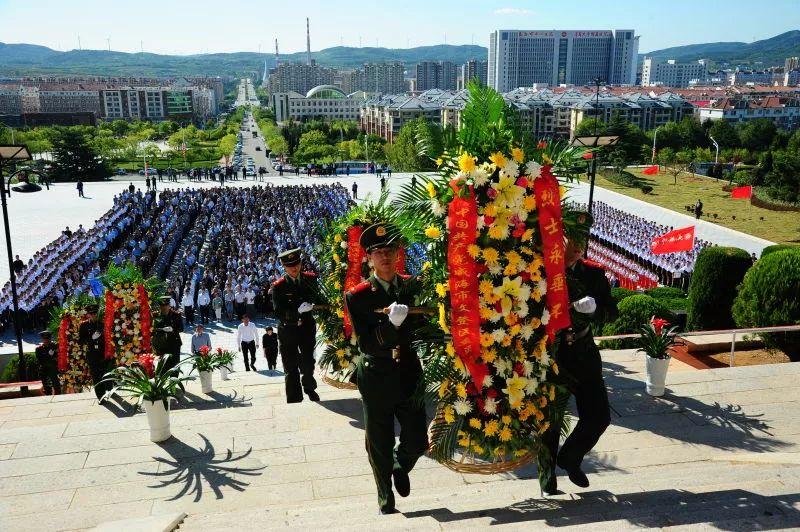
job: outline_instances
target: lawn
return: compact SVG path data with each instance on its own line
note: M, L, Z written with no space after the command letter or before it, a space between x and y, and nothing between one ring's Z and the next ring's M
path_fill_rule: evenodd
M800 243L800 211L774 211L750 205L748 201L731 199L730 192L726 192L721 188L728 183L686 173L679 175L676 186L672 175L663 173L653 176L643 175L639 169L627 169L632 173L654 188L650 194L645 194L638 188L631 188L615 184L598 174L595 181L598 186L638 199L686 214L685 205L695 205L698 198L704 203L704 210L703 220L719 224L755 236L779 243ZM717 218L712 218L715 213Z

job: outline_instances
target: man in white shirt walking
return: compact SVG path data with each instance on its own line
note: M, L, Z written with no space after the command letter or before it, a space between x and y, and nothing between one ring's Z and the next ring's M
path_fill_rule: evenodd
M211 299L210 294L207 288L203 287L199 291L197 299L197 303L200 311L201 323L204 324L208 323L210 314L210 307Z
M250 371L252 366L252 371L257 371L255 366L256 352L259 344L259 340L257 328L254 323L250 322L249 316L245 313L242 317L242 323L238 325L237 334L237 342L238 350L243 353L246 371Z
M194 300L191 288L191 286L187 286L184 291L184 293L181 304L182 304L184 311L184 315L189 325L194 325Z

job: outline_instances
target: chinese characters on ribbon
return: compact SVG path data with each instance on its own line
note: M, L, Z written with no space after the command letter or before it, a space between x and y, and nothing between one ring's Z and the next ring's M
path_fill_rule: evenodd
M539 225L543 244L542 248L547 284L546 303L550 317L546 328L548 336L552 342L558 330L569 327L571 323L569 313L570 305L565 272L565 247L563 225L558 182L552 174L550 165L542 169L542 175L534 181L534 187L539 217Z
M347 270L343 289L345 293L360 283L362 278L362 263L365 253L359 242L363 229L361 226L353 226L348 228L347 233L348 254L347 263ZM352 333L352 324L348 313L345 308L343 319L344 321L344 333L346 338L350 337Z
M475 260L467 253L468 246L476 243L477 207L474 195L470 194L468 198L455 197L449 206L448 219L449 236L447 248L451 312L451 321L450 328L455 352L469 372L476 387L481 390L484 378L488 375L488 368L477 361L481 355L478 274Z

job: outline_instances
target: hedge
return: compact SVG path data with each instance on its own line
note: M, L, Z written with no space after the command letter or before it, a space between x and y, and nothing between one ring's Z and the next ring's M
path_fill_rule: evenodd
M788 244L775 244L766 247L762 250L761 255L762 259L766 255L774 252L781 251L789 249L790 250L800 250L800 246L796 245Z
M679 288L663 286L659 286L645 291L645 294L657 299L667 299L684 298L688 295L684 291Z
M639 292L625 288L620 287L616 287L611 289L611 295L613 300L617 303L629 297L637 294Z
M745 327L763 327L796 324L800 324L800 249L787 249L774 252L764 256L747 272L733 306L733 315L738 326ZM781 349L793 361L800 361L800 333L775 333L763 335L767 345Z
M19 355L14 355L4 369L0 377L0 382L5 383L18 382L18 375ZM34 353L24 353L27 366L27 380L32 381L39 380L39 365Z
M737 288L753 262L747 251L731 247L710 247L702 250L697 258L688 293L689 307L687 325L690 330L710 330L731 328L734 324L731 311Z
M670 320L674 319L668 308L663 302L645 294L636 294L624 299L617 304L618 316L616 320L605 325L601 331L604 336L623 334L638 333L642 325L648 323L653 316ZM602 342L600 347L615 348L626 348L635 346L635 339Z

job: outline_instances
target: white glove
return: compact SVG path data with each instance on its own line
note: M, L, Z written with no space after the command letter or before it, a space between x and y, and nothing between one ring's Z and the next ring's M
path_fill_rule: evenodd
M571 304L577 312L585 314L591 314L595 312L597 306L594 298L590 296L587 296Z
M93 333L92 338L93 340L97 340L102 335L98 332L94 332L96 333Z
M313 304L307 302L303 302L298 308L298 313L302 314L308 312L312 310L314 306Z
M391 323L397 327L400 327L406 318L408 313L408 306L394 302L389 307L389 314L388 316Z
M173 328L170 326L165 326L167 327L163 327L162 330L164 332L173 332Z

